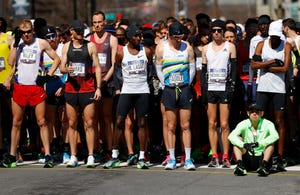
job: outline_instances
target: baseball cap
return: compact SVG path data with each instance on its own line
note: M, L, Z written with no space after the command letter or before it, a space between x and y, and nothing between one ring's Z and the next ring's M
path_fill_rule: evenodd
M253 103L249 105L247 111L264 111L260 108L259 107L256 103L255 103Z
M178 22L176 22L172 23L169 27L169 35L172 36L176 36L183 35L184 33L184 29L182 24Z
M70 28L77 29L81 29L81 30L85 29L85 25L79 20L73 20L70 26Z
M269 27L269 36L277 36L281 37L282 35L282 20L278 20L271 22L271 23Z
M218 27L222 28L224 31L226 27L226 22L223 21L219 19L217 19L213 21L211 27L211 28Z
M261 24L270 24L271 22L270 16L266 15L262 15L258 18L258 22L259 26Z
M126 34L127 38L132 38L132 37L137 35L141 35L142 31L136 26L134 25L130 25L126 30Z
M44 30L42 31L44 36L47 34L52 33L56 33L56 31L54 27L52 26L48 26L50 25L46 26L42 29Z

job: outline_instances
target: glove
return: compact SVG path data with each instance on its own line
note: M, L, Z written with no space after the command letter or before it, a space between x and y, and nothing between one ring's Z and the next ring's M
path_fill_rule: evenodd
M230 80L227 81L227 91L233 93L235 89L235 82L230 79Z
M22 35L21 31L18 29L16 29L14 35L15 41L13 45L14 48L17 48L21 39Z
M247 98L248 102L252 102L252 98L253 94L252 95L253 87L253 86L249 84L248 83L247 90Z
M284 62L282 60L276 59L275 58L275 63L270 65L273 67L280 67L284 66Z
M53 78L53 77L47 74L44 76L38 76L36 80L36 84L39 86L43 87L45 83L46 83Z
M289 85L287 90L287 94L290 96L294 96L296 92L296 87L294 78L291 78L289 81Z
M244 146L243 147L248 151L254 155L254 150L253 149L257 147L258 147L259 143L258 145L258 142L254 142L256 143L244 143Z

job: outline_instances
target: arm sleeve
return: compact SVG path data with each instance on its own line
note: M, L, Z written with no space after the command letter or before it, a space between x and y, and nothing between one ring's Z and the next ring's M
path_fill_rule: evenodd
M243 148L244 142L240 139L243 129L244 131L244 126L242 121L241 123L239 123L233 131L229 134L228 139L231 143L232 144L240 148Z
M201 86L205 89L207 89L207 64L202 64L201 77Z
M237 73L237 59L235 58L230 58L231 72L230 71L231 76L230 74L231 78L231 79L234 83L236 81Z
M189 83L190 85L192 83L195 76L196 71L196 67L195 63L190 63L189 66L189 74L190 78Z
M264 124L263 127L264 129L269 131L269 133L265 138L258 141L260 147L261 146L265 147L276 142L279 138L278 132L277 132L273 123L269 121L263 121L265 122L265 126Z
M159 79L162 85L164 85L164 79L162 69L162 65L156 65L156 70L157 76Z

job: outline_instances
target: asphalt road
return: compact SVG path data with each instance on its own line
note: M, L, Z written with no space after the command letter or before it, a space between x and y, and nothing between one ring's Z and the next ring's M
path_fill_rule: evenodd
M57 194L61 195L94 194L110 194L114 195L121 194L153 194L157 195L162 194L166 195L171 194L187 195L191 194L206 195L253 195L257 194L284 195L300 195L300 166L288 167L286 172L272 174L267 177L258 177L256 173L248 173L248 175L243 177L238 177L233 175L233 167L229 169L219 168L208 168L204 166L197 165L196 171L187 171L180 167L172 171L165 171L161 165L154 165L147 170L138 170L135 166L110 169L105 169L100 165L90 170L83 165L75 168L65 168L65 165L60 164L51 169L44 169L42 164L39 164L34 161L26 162L19 164L17 168L0 168L0 194L6 195L23 194L33 195L36 194Z

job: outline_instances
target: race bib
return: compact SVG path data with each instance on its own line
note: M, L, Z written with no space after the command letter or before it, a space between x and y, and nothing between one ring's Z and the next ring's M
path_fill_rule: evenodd
M208 82L213 83L224 83L226 82L227 72L225 68L221 69L210 69L209 72L209 78Z
M141 60L137 61L132 61L128 62L129 68L129 74L143 74L145 73L144 60Z
M22 62L24 63L28 63L32 64L36 62L36 58L37 54L36 55L35 51L31 50L23 50L23 52L21 52L21 57L20 57Z
M183 84L184 80L183 74L180 72L174 72L176 73L171 73L169 77L169 80L170 84L174 85Z
M69 75L72 76L79 76L84 77L85 75L85 64L83 63L72 63L72 67L74 68L74 72L71 74Z
M107 61L107 54L105 53L98 53L99 64L102 66L105 66Z
M5 65L4 58L2 57L0 57L0 70L4 70L5 69Z
M197 70L201 70L202 68L202 57L197 57L196 60L196 68Z

